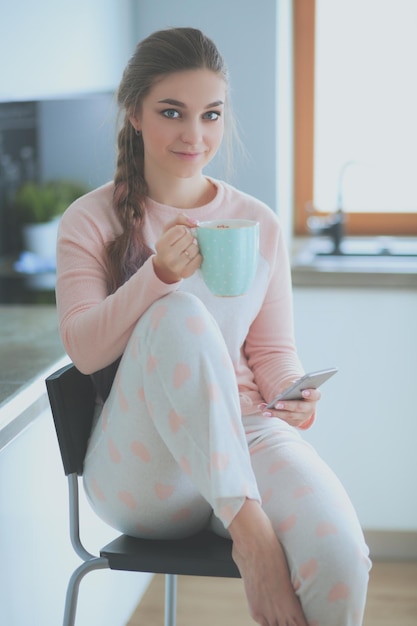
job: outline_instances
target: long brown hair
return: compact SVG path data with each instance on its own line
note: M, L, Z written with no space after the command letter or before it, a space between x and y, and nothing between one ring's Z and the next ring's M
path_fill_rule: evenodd
M118 153L114 184L114 207L122 226L123 232L107 246L107 257L109 280L109 289L111 293L132 276L152 253L144 239L142 225L145 212L145 201L147 194L147 187L144 175L144 148L142 136L137 134L130 121L131 116L140 111L142 100L148 93L157 79L170 73L193 69L208 69L221 75L228 84L228 78L226 66L214 43L199 30L192 28L173 28L155 32L139 43L123 74L117 96L118 105L124 113L124 120L118 136Z

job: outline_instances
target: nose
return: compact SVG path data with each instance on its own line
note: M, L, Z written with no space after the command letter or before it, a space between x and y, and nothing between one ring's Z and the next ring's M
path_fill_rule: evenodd
M182 132L181 138L183 142L192 145L197 145L201 142L202 136L202 131L201 124L200 120L196 119L190 119L185 122L183 127Z

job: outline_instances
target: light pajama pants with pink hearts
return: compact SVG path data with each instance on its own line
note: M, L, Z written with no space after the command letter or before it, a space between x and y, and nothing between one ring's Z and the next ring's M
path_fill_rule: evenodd
M293 582L310 626L359 626L362 622L370 564L367 548L354 510L338 479L297 431L278 418L268 418L258 414L242 417L234 370L224 340L216 323L200 300L189 294L176 292L158 300L147 310L135 327L120 364L111 392L93 429L84 465L84 486L94 509L110 525L129 535L153 538L173 538L186 536L208 526L227 537L227 527L247 498L261 501L286 552Z

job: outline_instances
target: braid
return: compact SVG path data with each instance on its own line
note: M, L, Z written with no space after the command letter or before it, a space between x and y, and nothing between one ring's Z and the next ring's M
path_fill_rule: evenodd
M109 275L109 289L111 293L132 276L152 253L144 241L141 225L143 221L145 210L144 204L147 193L147 187L143 175L143 143L142 138L136 136L132 125L126 115L124 124L119 133L118 140L118 157L114 183L113 205L124 231L108 245L107 256Z

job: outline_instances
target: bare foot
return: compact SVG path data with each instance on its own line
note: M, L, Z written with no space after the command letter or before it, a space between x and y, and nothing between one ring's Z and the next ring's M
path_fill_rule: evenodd
M233 549L232 554L243 580L250 613L255 622L264 626L308 626L299 601L292 586L287 561L283 550L276 536L269 519L256 501L247 500L228 528L233 540Z

